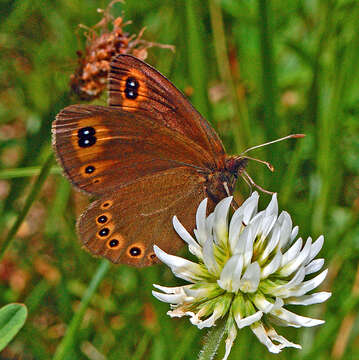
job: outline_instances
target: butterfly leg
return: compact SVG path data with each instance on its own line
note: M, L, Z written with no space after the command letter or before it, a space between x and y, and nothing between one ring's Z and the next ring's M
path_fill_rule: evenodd
M273 195L275 193L267 190L266 190L260 186L255 183L254 181L245 170L243 170L243 174L242 176L245 181L248 180L250 184L251 185L255 187L261 191L265 193Z
M233 210L235 210L239 208L239 206L233 197L231 204L231 208L232 206ZM228 196L231 196L231 194L229 190L228 184L227 182L223 182L223 185L226 192Z
M227 196L231 196L231 194L229 190L228 183L227 182L223 182L223 185L225 190L227 194Z
M233 197L232 201L231 206L234 211L236 211L239 207L239 206L235 199Z

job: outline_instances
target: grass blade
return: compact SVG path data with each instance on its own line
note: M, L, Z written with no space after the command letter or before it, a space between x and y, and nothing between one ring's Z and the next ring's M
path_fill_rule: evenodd
M207 83L205 73L206 65L204 59L203 39L201 39L201 34L202 34L200 25L201 19L195 11L195 2L192 0L187 0L186 5L187 31L188 35L188 60L191 83L194 89L193 98L193 102L195 106L202 115L207 118L209 114L207 92Z
M15 178L28 177L39 175L42 169L42 168L38 166L33 166L35 167L28 167L12 169L6 169L0 170L0 179L2 180L6 180ZM55 166L50 169L50 174L62 174L62 171L60 167L56 166Z
M259 16L258 19L260 34L261 57L262 65L262 78L263 96L265 119L266 126L269 132L274 139L279 137L278 131L279 125L275 110L277 94L275 70L273 56L273 50L272 41L273 33L270 24L270 15L269 5L267 0L258 0L258 12Z

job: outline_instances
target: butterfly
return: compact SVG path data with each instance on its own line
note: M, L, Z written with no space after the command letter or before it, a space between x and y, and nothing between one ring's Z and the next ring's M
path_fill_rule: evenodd
M111 61L109 75L109 95L108 106L84 105L72 105L65 108L57 115L52 127L54 149L66 175L74 186L86 193L98 197L81 216L77 223L77 230L82 243L92 254L105 257L113 262L141 267L151 265L157 261L153 248L154 243L167 252L176 253L184 244L173 228L172 219L175 214L187 230L195 227L196 208L204 198L208 198L207 210L211 213L218 201L233 193L237 178L245 169L247 158L242 156L228 156L216 132L173 84L156 70L144 62L130 55L119 55Z

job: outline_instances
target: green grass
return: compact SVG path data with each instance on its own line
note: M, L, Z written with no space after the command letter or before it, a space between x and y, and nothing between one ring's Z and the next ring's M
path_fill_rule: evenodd
M346 0L270 1L266 0L142 1L127 0L126 4L116 4L112 10L117 16L124 10L126 19L133 21L126 31L137 33L146 25L145 40L176 45L176 52L155 48L150 49L148 61L162 72L182 90L193 89L191 100L218 131L229 153L238 153L249 147L292 133L307 133L306 138L288 141L253 151L250 155L272 162L276 170L273 174L260 164L250 163L249 172L258 184L278 194L280 207L290 212L294 223L299 225L301 237L324 235L326 239L321 254L330 270L328 278L322 288L333 292L332 298L325 304L302 309L301 313L325 319L327 324L315 329L287 329L281 330L291 341L302 343L303 350L285 350L278 356L271 355L246 328L240 332L229 359L359 359L357 315L358 311L359 211L359 37L358 32L359 2ZM3 0L0 4L0 199L0 222L2 229L0 240L0 307L12 302L26 303L29 313L25 326L1 354L0 358L49 359L90 359L97 352L107 359L193 359L202 347L202 339L206 332L194 329L187 319L171 319L165 314L169 307L151 297L152 283L168 285L183 284L161 266L141 270L105 263L82 250L75 231L75 220L88 203L87 197L73 191L57 166L51 167L51 124L57 112L74 101L69 94L69 76L76 66L76 50L84 47L84 38L78 24L94 25L101 19L96 8L106 8L107 1L61 0L57 1ZM247 197L249 189L240 181L237 196ZM261 194L261 202L266 205L270 196ZM95 103L105 104L105 96Z

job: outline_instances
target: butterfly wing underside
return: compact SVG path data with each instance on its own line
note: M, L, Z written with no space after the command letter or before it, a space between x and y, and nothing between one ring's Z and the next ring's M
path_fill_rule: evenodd
M152 246L156 244L165 251L175 253L184 243L173 230L172 219L175 214L187 229L192 230L194 226L195 212L201 200L208 196L207 185L212 173L224 168L225 152L220 139L210 126L175 87L164 77L150 66L131 56L118 56L112 61L109 79L109 107L88 105L72 105L62 110L57 116L52 128L54 149L66 175L77 188L98 197L78 220L78 230L82 244L93 254L105 257L115 263L122 263L138 266L146 266L156 262ZM208 210L213 209L214 205L210 199ZM220 196L224 198L225 194L221 189Z

